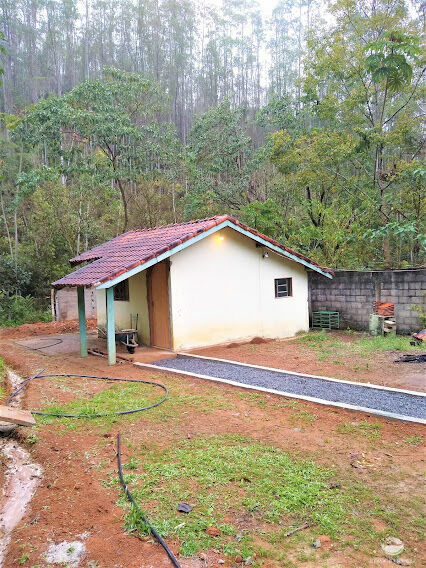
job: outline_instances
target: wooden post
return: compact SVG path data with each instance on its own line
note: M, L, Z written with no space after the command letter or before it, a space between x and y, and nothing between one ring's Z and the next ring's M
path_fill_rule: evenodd
M116 365L116 355L115 332L115 326L114 303L114 287L106 288L106 299L107 333L107 340L108 362L109 365Z
M54 322L57 320L56 313L56 305L55 307L56 299L56 290L55 288L51 288L51 306L52 322Z
M86 320L85 307L84 286L77 286L78 308L79 321L80 343L80 353L81 357L88 357L87 344L87 335Z

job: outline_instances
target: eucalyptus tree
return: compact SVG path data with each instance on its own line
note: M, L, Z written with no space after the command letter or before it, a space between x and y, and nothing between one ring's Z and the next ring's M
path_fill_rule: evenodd
M243 204L248 202L247 193L249 182L249 164L252 154L251 140L247 135L244 128L246 109L242 107L232 108L229 100L225 100L216 107L197 117L190 134L189 150L189 159L193 166L193 175L191 193L191 206L196 208L211 205L212 209L205 212L209 213L224 208L237 209Z
M179 147L174 126L169 123L160 122L157 117L164 109L164 96L158 84L140 75L122 72L115 69L108 69L104 81L85 82L73 89L64 99L70 111L69 125L73 133L73 139L70 143L84 146L88 144L101 151L100 161L104 161L105 179L110 179L119 191L122 202L124 214L123 229L127 230L129 215L128 208L138 180L153 181L162 177L175 157Z
M386 267L397 261L396 255L392 259L391 242L406 237L406 246L421 238L421 221L417 212L409 208L404 197L409 190L407 172L416 168L423 144L420 130L421 118L419 103L421 99L421 82L424 72L420 55L419 38L402 1L378 0L372 4L350 0L339 0L332 6L337 22L330 31L320 30L310 41L310 55L305 61L306 75L304 82L305 103L310 109L316 120L316 127L336 140L336 149L329 148L332 154L338 155L341 148L340 136L350 138L352 150L333 165L326 160L318 165L327 168L330 183L334 178L350 202L356 195L363 219L369 219L370 228L364 232L366 238L375 236L382 239L383 245L382 261ZM295 148L310 142L296 135L288 148L281 147L278 136L275 159L284 164ZM302 151L300 157L302 166L312 170L316 159L309 151ZM313 187L300 179L300 189L306 195ZM395 222L406 226L407 231L394 234ZM417 227L414 236L411 230L413 226Z
M123 209L123 230L128 229L129 213L129 204L137 191L137 184L141 181L152 181L165 178L179 155L179 147L174 126L158 121L158 115L163 111L164 95L157 83L140 75L122 72L110 67L106 72L104 81L86 81L64 95L41 101L10 125L16 137L38 150L44 168L36 170L37 176L45 176L47 171L53 169L60 174L63 184L77 184L80 188L82 176L91 176L94 185L111 186L119 193Z
M0 53L5 55L6 51L3 44L3 43L5 39L4 33L0 31ZM0 64L0 78L4 73L4 69ZM0 80L0 86L1 84L1 78Z

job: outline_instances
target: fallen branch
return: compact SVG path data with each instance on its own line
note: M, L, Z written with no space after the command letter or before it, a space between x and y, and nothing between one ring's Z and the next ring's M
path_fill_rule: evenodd
M107 357L107 353L104 352L98 349L88 349L88 353L93 355L98 356L105 358ZM133 362L133 358L128 358L118 354L116 354L116 358L128 362Z
M408 566L410 565L409 562L402 560L397 557L393 557L388 555L385 555L385 558L390 561L400 566Z
M286 537L288 537L297 532L311 527L310 523L305 523L305 524L295 528L291 530L284 535Z

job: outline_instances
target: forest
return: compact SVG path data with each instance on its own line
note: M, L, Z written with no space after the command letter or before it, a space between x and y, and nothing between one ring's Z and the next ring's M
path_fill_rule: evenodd
M20 312L45 305L51 282L69 271L68 259L127 230L227 213L327 266L347 269L412 267L424 264L425 176L423 118L425 61L422 40L425 21L424 4L399 0L280 0L269 14L254 0L223 0L222 4L190 0L0 0L0 322L19 320Z

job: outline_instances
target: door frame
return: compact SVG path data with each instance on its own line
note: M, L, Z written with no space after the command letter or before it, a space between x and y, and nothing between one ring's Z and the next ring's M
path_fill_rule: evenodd
M147 269L147 274L146 278L147 290L148 313L149 319L149 345L156 348L172 350L172 338L171 311L170 278L170 263L169 259L166 259L152 266ZM154 324L153 323L152 294L152 273L155 267L163 263L166 265L166 277L167 281L166 283L168 306L167 314L168 316L168 339L169 347L160 347L153 344L152 340Z

